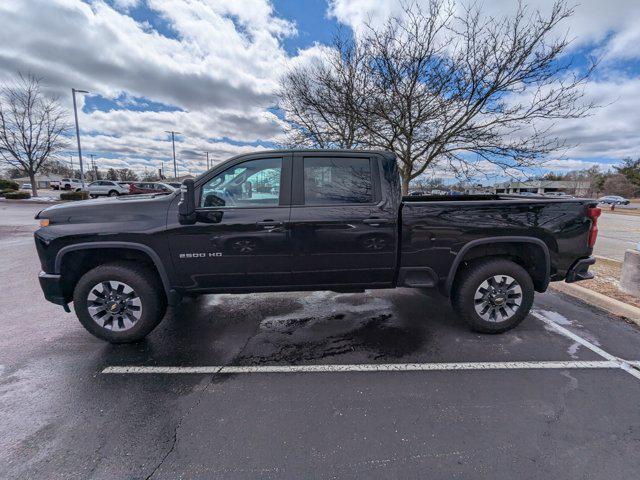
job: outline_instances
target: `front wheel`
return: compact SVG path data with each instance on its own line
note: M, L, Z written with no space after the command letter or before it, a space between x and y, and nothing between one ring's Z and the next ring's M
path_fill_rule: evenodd
M534 297L534 288L532 280L528 272L518 264L506 259L493 258L474 263L460 275L454 287L452 302L455 310L467 323L472 330L484 333L501 333L513 328L523 321L531 309Z
M166 300L162 286L156 276L146 268L127 262L117 262L98 266L82 276L75 288L73 298L75 312L82 325L96 337L114 343L126 343L140 340L152 331L161 321L166 310Z
M108 193L109 198L110 197L115 197L119 195L119 193L117 191L113 190Z

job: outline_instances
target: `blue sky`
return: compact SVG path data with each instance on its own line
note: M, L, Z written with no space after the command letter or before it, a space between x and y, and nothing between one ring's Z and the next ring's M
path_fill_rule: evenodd
M204 168L206 150L216 163L238 153L269 147L282 138L283 122L274 107L279 76L289 67L319 56L338 28L357 32L366 20L376 24L400 10L398 0L87 0L12 0L0 3L0 81L10 81L18 71L35 73L43 78L49 90L70 107L70 87L86 89L93 93L80 99L83 151L94 154L100 168L112 167L155 170L171 160L171 143L164 130L180 130L176 145L181 173L200 173ZM603 105L590 118L561 122L554 131L574 146L549 158L543 170L566 171L598 164L607 169L627 156L640 156L640 112L640 1L632 0L610 2L583 0L565 26L574 40L568 58L581 67L590 54L601 57L600 67L585 89L585 96ZM483 7L489 16L512 12L513 0L492 0ZM547 12L552 4L551 0L529 0L530 6ZM446 178L450 174L443 168L433 174Z

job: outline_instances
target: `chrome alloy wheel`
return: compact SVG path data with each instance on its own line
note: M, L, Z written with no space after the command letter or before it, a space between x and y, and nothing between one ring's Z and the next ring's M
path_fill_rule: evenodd
M132 288L128 285L119 281L107 281L96 284L92 287L87 297L87 305L88 311L93 320L100 326L106 329L114 331L124 331L132 328L137 321L141 318L142 312L141 300Z
M508 320L516 313L520 306L522 301L522 288L515 279L507 275L495 275L482 282L476 291L474 296L475 310L478 315L486 321L493 322L503 322Z

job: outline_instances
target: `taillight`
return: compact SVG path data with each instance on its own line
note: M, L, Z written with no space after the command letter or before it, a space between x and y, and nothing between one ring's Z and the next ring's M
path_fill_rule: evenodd
M595 244L598 233L598 218L601 214L601 209L597 207L589 207L587 213L588 218L591 219L592 223L589 235L588 241L588 245L591 249Z

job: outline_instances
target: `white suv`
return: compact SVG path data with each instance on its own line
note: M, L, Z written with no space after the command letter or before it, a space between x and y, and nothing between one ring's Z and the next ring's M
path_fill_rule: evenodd
M60 190L67 190L80 191L82 187L82 183L81 183L80 179L70 178L62 178L59 185Z
M88 185L87 189L91 197L96 197L101 195L112 196L117 196L129 193L129 187L127 183L113 181L107 180L99 180L93 182Z

